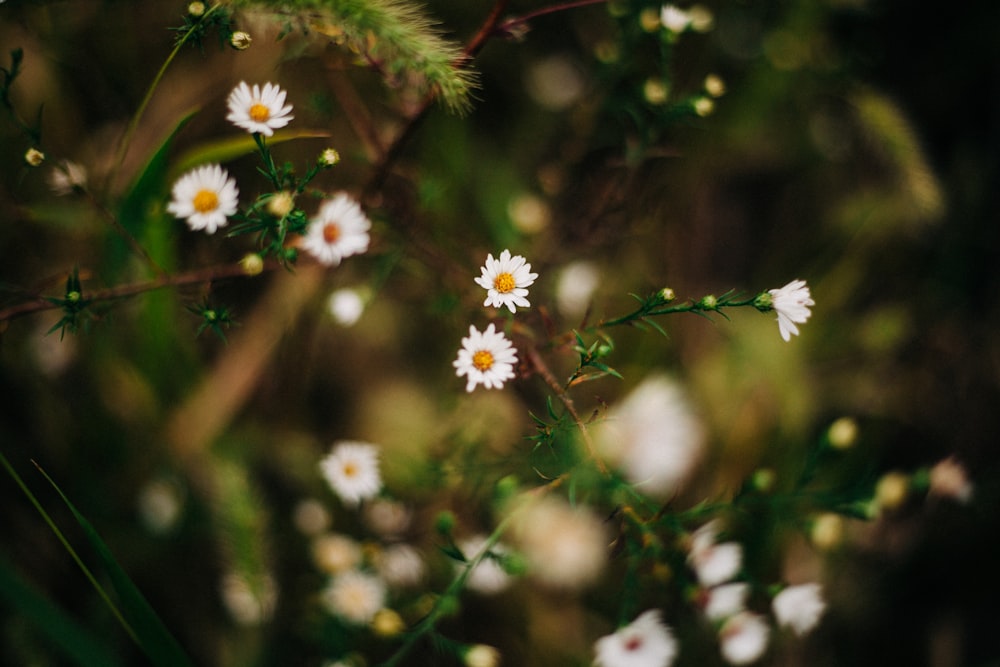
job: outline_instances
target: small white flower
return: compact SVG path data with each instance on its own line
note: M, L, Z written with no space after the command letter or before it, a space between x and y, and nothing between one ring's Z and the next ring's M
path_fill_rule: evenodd
M462 346L453 365L456 369L456 375L460 377L465 375L467 379L466 391L471 392L479 383L488 389L502 388L504 382L515 377L514 366L518 361L516 351L503 332L497 332L492 322L483 333L470 324L469 336L462 338Z
M349 536L341 534L331 533L317 536L313 541L311 546L312 556L315 563L323 572L333 575L353 569L360 565L362 558L362 550L360 544Z
M274 130L285 126L294 118L290 113L293 106L285 105L286 93L278 85L267 82L262 89L256 84L251 88L246 82L242 82L230 92L227 102L229 113L226 118L235 125L252 133L257 133L270 137Z
M809 307L815 305L806 282L802 280L795 280L778 289L769 290L772 300L772 306L778 315L777 319L781 336L786 341L790 340L791 335L798 335L799 331L796 325L804 323L808 320L811 314Z
M466 667L497 667L500 663L500 653L496 648L483 644L478 644L469 648L465 654L463 661Z
M380 490L382 485L378 460L378 448L374 445L362 442L344 441L336 444L328 455L320 461L320 469L333 491L349 506L355 506L362 500L374 497Z
M596 581L607 563L609 537L602 519L586 506L572 506L562 498L550 497L533 502L518 514L513 526L512 534L525 558L529 575L546 586L563 589L579 589Z
M426 574L426 567L423 559L418 551L413 547L407 544L400 543L389 546L375 557L375 566L379 573L388 585L396 587L409 587L419 584Z
M749 585L743 581L715 586L707 591L704 612L707 618L714 621L723 620L745 610L747 600L750 590Z
M719 632L721 653L724 659L732 665L745 665L753 662L762 656L767 647L770 634L770 627L760 615L750 612L743 612L729 618L723 625Z
M226 226L228 217L237 212L239 192L235 182L222 167L216 164L198 167L181 176L175 183L172 189L172 200L166 209L178 219L184 219L192 230L204 230L211 235L219 228Z
M340 193L323 203L317 215L311 221L302 244L303 248L326 266L337 266L345 257L366 252L369 244L369 231L371 224L358 203L346 193Z
M482 275L475 279L476 283L488 291L484 306L488 305L498 308L505 306L512 312L516 312L515 306L526 308L530 306L530 302L525 298L528 294L527 287L533 284L538 275L530 272L531 265L525 262L525 258L519 255L512 256L506 248L501 254L499 259L494 259L490 253L481 269Z
M670 628L662 622L660 611L654 609L642 613L630 624L618 630L613 634L598 639L594 647L596 655L594 665L598 667L667 667L672 664L678 654L678 644Z
M381 498L367 504L364 510L364 518L367 525L378 535L384 539L398 539L404 532L408 530L412 521L412 511L404 504L395 500Z
M680 33L687 29L691 23L691 18L687 12L672 4L664 4L661 9L660 21L665 28L671 32L676 33Z
M779 592L772 600L772 609L779 626L791 628L798 636L804 635L810 631L818 624L826 606L820 585L815 582L788 587Z
M601 276L596 266L590 262L579 260L571 263L562 269L559 275L556 286L556 302L559 309L563 314L572 317L579 317L583 315L590 303L592 297L600 282Z
M969 478L965 467L953 457L949 457L940 461L932 467L929 473L929 494L940 497L951 498L961 503L968 503L972 498L974 486Z
M369 624L383 606L386 596L386 586L378 577L356 570L351 570L335 577L321 594L321 600L325 608L331 613L357 625Z
M508 587L512 581L512 577L508 574L494 556L504 556L508 551L507 547L501 543L496 543L490 548L490 553L483 557L468 574L466 581L466 587L470 590L486 595L491 595L502 591ZM487 539L485 535L476 535L461 540L457 545L465 558L470 561L476 557L486 545ZM466 563L456 564L459 569L466 567Z
M705 587L713 587L730 581L738 574L742 566L743 553L741 544L734 542L716 543L718 525L716 521L711 521L700 528L693 534L691 547L689 552L688 561L694 569L700 583Z
M184 500L182 493L176 484L163 480L153 480L143 488L138 499L139 510L146 525L153 532L159 534L167 533L174 528L183 510Z
M327 303L328 310L338 324L348 327L356 323L364 311L365 305L364 299L358 290L347 288L343 288L334 291L329 295Z

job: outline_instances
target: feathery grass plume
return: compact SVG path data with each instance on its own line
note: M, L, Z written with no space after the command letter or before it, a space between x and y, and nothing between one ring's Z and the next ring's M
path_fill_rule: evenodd
M237 462L217 459L213 464L213 514L221 552L223 576L219 590L226 607L235 620L244 625L254 625L267 619L273 611L277 593L269 565L268 533L266 504L254 487L245 469Z
M465 55L460 46L443 38L433 22L423 14L419 4L402 0L299 0L295 3L279 0L234 0L233 5L275 15L287 24L296 19L307 29L332 37L337 42L364 56L388 77L412 79L414 74L421 78L426 91L436 93L451 112L466 113L471 106L470 94L476 83L475 75L463 62Z

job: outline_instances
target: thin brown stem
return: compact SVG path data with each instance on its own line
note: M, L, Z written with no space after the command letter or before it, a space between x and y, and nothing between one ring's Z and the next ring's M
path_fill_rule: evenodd
M575 0L577 1L563 3L542 8L511 18L499 25L499 29L503 31L510 31L517 27L525 24L536 18L546 15L587 6L607 3L609 0Z
M527 353L535 370L552 390L571 416L583 439L588 454L603 475L609 475L609 470L598 454L586 424L582 419L576 409L573 401L562 384L556 379L539 353L533 346L527 346Z

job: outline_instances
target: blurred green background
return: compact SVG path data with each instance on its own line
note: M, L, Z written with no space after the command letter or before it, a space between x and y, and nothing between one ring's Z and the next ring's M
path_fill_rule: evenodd
M466 397L450 363L469 324L485 322L472 281L485 254L509 247L539 273L524 322L542 332L544 310L560 332L580 322L556 305L556 277L571 261L589 261L601 274L592 309L594 319L630 310L629 292L647 293L669 284L682 299L739 288L750 293L808 279L817 305L801 336L784 344L771 317L737 310L730 320L679 316L660 321L670 336L616 331L613 364L625 377L586 384L575 394L581 407L616 399L653 369L665 369L686 382L708 425L713 453L690 495L721 493L763 464L781 470L841 416L855 417L861 429L848 472L873 480L886 470L913 470L955 454L976 483L972 504L914 503L869 524L852 526L850 543L822 560L832 606L818 631L771 662L792 665L999 665L996 623L1000 344L997 271L998 225L999 4L983 1L929 10L887 0L710 1L714 29L677 40L664 70L656 39L623 18L660 5L622 2L622 17L601 4L538 18L520 40L493 39L474 62L481 79L471 113L461 118L435 106L408 141L391 177L364 201L375 222L372 251L324 274L307 268L215 283L209 297L233 310L240 322L224 342L208 333L195 337L199 320L184 308L208 296L208 286L161 291L103 306L80 335L44 335L59 317L53 311L2 322L1 450L64 527L72 524L29 461L42 465L93 524L198 665L317 665L337 637L311 604L323 581L290 517L302 498L322 498L342 531L358 527L323 486L315 465L334 439L358 438L384 445L386 487L418 508L413 538L434 555L433 515L450 507L467 527L486 527L493 482L511 471L530 482L529 411L542 412L547 388L535 377ZM248 15L236 19L255 39L240 53L213 41L182 51L151 101L121 170L108 182L119 137L168 53L186 5L172 2L9 2L0 5L0 58L23 47L26 62L10 98L29 122L41 108L43 147L51 162L33 170L21 158L30 145L7 116L0 123L1 308L33 295L60 296L67 273L77 266L87 290L147 279L149 273L81 195L54 197L45 174L62 157L86 166L96 195L112 209L184 113L199 110L171 146L171 161L237 131L225 122L225 95L239 80L281 82L295 107L295 128L329 135L277 144L276 157L304 165L330 145L344 156L316 185L359 192L371 177L372 141L359 138L363 126L386 146L418 99L402 80L392 87L318 33L277 39L279 28ZM78 619L127 664L145 664L17 487L0 483L0 569L25 581ZM591 637L568 639L561 653L542 641L544 612L522 619L521 606L543 604L522 590L498 601L469 600L466 613L446 628L460 639L498 644L510 665L589 665ZM170 272L235 261L252 249L249 239L194 234L162 213L154 196L126 226ZM0 664L74 664L7 598L0 603ZM221 578L233 571L272 575L280 591L273 619L257 627L236 623L218 595ZM434 0L427 9L451 39L466 40L490 10L490 2ZM361 286L374 296L357 326L338 327L324 306L331 289ZM179 502L179 517L160 530L142 512L151 484ZM250 155L226 163L247 198L267 187ZM726 90L706 117L689 112L709 73L722 77ZM606 590L565 604L581 613L609 598ZM551 354L556 375L572 372L573 357ZM667 103L649 99L650 79L667 88ZM540 3L512 2L510 15L532 12Z

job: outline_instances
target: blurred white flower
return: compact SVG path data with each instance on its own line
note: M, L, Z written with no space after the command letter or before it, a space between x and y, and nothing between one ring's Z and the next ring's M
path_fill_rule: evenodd
M48 176L48 183L53 192L58 196L64 196L70 194L77 188L84 188L87 183L87 172L86 168L78 163L68 160L62 160L59 165L53 167Z
M321 206L317 215L311 220L301 246L325 266L336 266L346 257L366 252L370 242L369 231L371 224L358 203L350 196L345 193L339 193L332 198L325 201Z
M329 295L327 303L328 310L336 322L343 326L348 327L356 323L364 311L365 300L357 289L343 288L334 291Z
M561 498L551 497L533 501L519 512L513 523L512 534L526 560L529 574L542 583L555 588L576 589L584 587L597 579L606 564L609 538L602 520L588 508L581 506L574 507Z
M819 623L820 619L826 608L820 585L815 582L787 587L780 591L772 600L772 609L777 622L780 626L790 628L798 635L802 636L809 632Z
M139 495L138 502L139 511L146 526L154 533L161 534L168 532L175 526L180 515L183 505L183 496L177 485L165 480L154 480L145 485Z
M312 541L311 550L313 560L319 569L328 574L334 575L357 568L362 560L362 550L360 544L352 538L344 534L329 533L317 537Z
M929 494L941 497L951 498L962 503L967 503L971 500L974 488L972 483L969 479L966 468L953 457L949 457L940 461L932 467L929 473Z
M717 586L707 590L704 608L704 612L707 618L714 621L723 620L745 610L750 589L748 584L744 582L735 582Z
M613 634L602 637L594 645L596 655L594 665L598 667L667 667L672 664L678 654L678 644L670 628L662 622L660 611L654 609L642 613L630 624L619 629Z
M273 579L266 575L260 578L252 585L245 577L235 573L230 573L223 578L220 587L221 596L226 609L237 623L248 626L258 625L272 617L276 605L278 594L278 589Z
M699 528L692 536L691 545L687 561L692 566L701 585L710 588L731 581L739 572L742 566L743 551L741 544L734 542L717 543L718 522L713 520Z
M811 315L809 307L816 304L811 297L810 290L805 281L799 280L794 280L781 288L769 290L772 300L772 306L778 316L779 331L783 339L789 342L791 335L799 335L797 324L805 323Z
M278 85L269 82L264 84L263 89L255 83L252 88L245 82L241 82L231 92L227 101L229 112L226 118L235 125L252 133L257 133L270 137L274 130L285 126L294 118L290 114L293 106L285 104L286 94Z
M600 282L600 275L596 266L590 262L579 260L566 265L559 274L556 284L555 297L557 306L561 313L570 317L578 317L582 316L590 304L591 299Z
M466 651L463 661L466 667L497 667L500 663L500 653L496 648L483 644L478 644L471 647Z
M512 577L508 574L497 560L488 554L481 559L470 572L466 580L466 587L470 590L486 595L495 594L507 588L512 581ZM487 543L487 537L483 535L476 535L460 540L457 545L465 558L470 561L480 553ZM501 557L508 553L508 548L501 543L495 543L489 553ZM467 566L462 563L457 563L456 568L461 569Z
M686 30L691 24L691 18L687 12L672 4L666 4L661 7L660 20L663 26L672 33L680 33Z
M423 559L418 551L410 545L401 543L388 546L375 557L375 566L383 580L391 587L408 587L418 585L423 579L426 572L426 567Z
M311 498L300 501L293 510L293 522L295 526L304 536L317 536L329 528L331 521L330 514L324 505L316 499Z
M580 66L569 56L562 54L556 54L549 57L536 61L529 66L526 77L526 89L529 95L534 101L547 110L556 112L569 109L584 95L586 88L586 80Z
M385 583L377 577L357 570L353 570L337 575L321 593L321 600L325 608L332 614L357 625L363 625L372 621L378 611L383 607L386 595Z
M714 27L714 15L708 7L700 4L695 4L688 9L688 16L690 21L690 25L693 30L700 33L708 32Z
M743 665L751 663L760 658L767 648L770 635L770 627L760 615L750 612L742 612L729 618L723 625L719 632L720 648L723 658L732 665Z
M320 469L331 488L347 506L355 507L361 500L373 498L380 490L382 485L378 459L378 447L368 443L349 441L342 441L335 444L329 454L320 461Z
M211 235L219 228L226 226L227 217L237 213L239 192L235 182L221 166L214 164L198 167L181 176L174 184L172 190L172 200L167 207L168 212L180 219L184 219L192 230L204 230Z
M409 529L412 518L412 511L402 502L386 498L379 498L366 505L363 511L364 520L371 529L381 537L385 539L393 539L398 538Z
M507 212L513 224L519 231L529 234L538 233L547 227L551 218L551 211L545 200L533 193L520 193L509 200L507 206Z
M467 379L466 391L471 392L479 383L488 389L501 388L506 381L515 377L514 366L518 361L516 351L503 332L497 332L492 322L485 331L480 332L471 324L469 328L469 337L462 337L462 346L453 365L456 369L456 375L460 377L465 375Z
M703 452L705 433L680 385L675 381L663 375L651 375L634 388L627 396L609 410L607 419L593 428L595 441L603 454L617 467L621 469L627 479L648 494L662 498L674 494L693 471Z
M481 276L475 279L476 283L488 291L487 297L483 305L499 308L505 306L512 312L516 311L516 306L524 308L530 307L530 302L525 298L528 294L527 287L533 284L538 275L530 272L531 266L522 255L512 256L509 250L505 249L497 260L490 253L481 269Z

